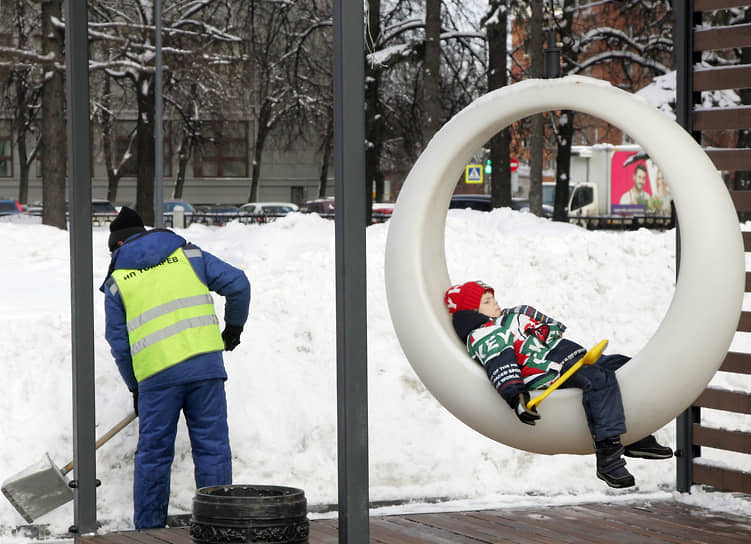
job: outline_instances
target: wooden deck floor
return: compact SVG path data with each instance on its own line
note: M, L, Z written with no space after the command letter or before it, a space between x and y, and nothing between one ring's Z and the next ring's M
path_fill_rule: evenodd
M591 504L514 509L380 516L370 518L370 542L381 544L558 544L562 543L593 544L613 543L618 544L751 544L751 510L748 517L720 513L676 502L660 502L626 504ZM187 527L166 529L80 536L78 542L84 544L192 544ZM310 524L310 544L338 544L337 519L327 520L312 520Z

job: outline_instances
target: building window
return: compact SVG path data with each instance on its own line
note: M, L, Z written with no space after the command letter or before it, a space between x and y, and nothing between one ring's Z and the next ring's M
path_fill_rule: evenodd
M202 139L194 165L194 177L248 177L248 126L246 121L218 121L218 122L205 122L202 127Z
M12 161L12 141L11 122L8 120L0 120L0 177L11 177L13 174Z
M136 177L138 160L136 142L131 140L135 137L136 125L136 121L117 121L115 124L115 157L113 157L113 164L119 164L126 152L130 149L131 158L122 168L122 177ZM168 123L164 123L163 138L163 177L170 177L172 174L172 158L171 139L169 138Z

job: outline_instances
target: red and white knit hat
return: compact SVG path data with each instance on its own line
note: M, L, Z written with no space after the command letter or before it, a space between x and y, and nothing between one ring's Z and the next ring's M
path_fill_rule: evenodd
M478 310L482 297L485 292L489 291L494 294L494 289L483 282L479 281L470 281L463 284L454 285L447 290L444 297L444 301L448 308L450 314L454 314L456 311L465 310Z

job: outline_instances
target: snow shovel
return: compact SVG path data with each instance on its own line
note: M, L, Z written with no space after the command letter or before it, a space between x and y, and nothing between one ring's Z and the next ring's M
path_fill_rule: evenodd
M595 363L599 358L602 352L608 344L608 340L602 340L592 348L578 361L567 370L564 374L560 376L549 386L545 390L542 394L528 401L527 405L527 409L531 409L538 405L554 391L559 387L584 365L590 365Z
M1 488L2 492L13 506L28 523L66 503L73 500L73 490L69 485L69 480L64 476L74 468L72 460L60 470L55 465L47 452L44 457L37 463L27 468L4 481ZM135 413L131 413L123 419L96 441L95 448L99 448L136 418Z

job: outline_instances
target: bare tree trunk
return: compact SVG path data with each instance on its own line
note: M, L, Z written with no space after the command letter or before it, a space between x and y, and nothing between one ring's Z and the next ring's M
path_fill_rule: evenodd
M136 87L137 91L138 116L137 123L137 156L138 160L137 169L136 209L146 225L154 225L154 185L155 163L154 136L154 89L149 75L141 73Z
M66 108L66 94L63 73L51 68L42 90L41 147L41 159L43 208L42 223L66 230L66 192L65 187L67 167ZM64 56L64 35L52 26L52 17L62 21L62 0L42 0L41 44L44 55L52 54L62 63Z
M375 201L383 200L384 181L380 166L383 139L384 123L379 97L381 73L379 67L373 65L366 60L365 66L366 78L365 96L366 134L367 145L365 154L366 184L365 188L367 205L366 212L366 222L370 224L374 188L375 190ZM380 22L380 0L368 0L367 25L369 32L366 33L366 51L375 50L374 44L379 38L381 29Z
M268 124L271 114L271 106L266 100L259 110L259 117L257 121L257 130L254 148L251 179L251 185L248 198L248 202L256 202L258 199L258 187L259 183L263 149L270 131Z
M106 172L108 177L107 198L110 202L116 202L118 186L120 177L120 169L116 172L113 166L114 148L114 135L113 118L111 110L111 80L105 73L101 101L102 105L99 116L100 122L103 152Z
M106 171L108 179L107 194L107 199L112 202L116 202L119 178L116 174L113 167L113 131L111 114L105 107L101 115L101 130L102 146Z
M496 0L491 0L491 5L495 5L495 10L491 12L491 22L486 24L487 32L489 58L488 81L488 90L494 90L508 85L507 70L507 6ZM490 142L490 158L492 167L491 180L491 198L493 207L510 207L512 202L512 193L510 163L510 130L507 128L493 136Z
M178 200L182 199L184 185L188 161L191 155L191 136L184 130L178 152L178 169L172 196L173 199Z
M333 115L330 116L323 142L321 146L322 156L320 168L318 197L322 198L326 196L327 189L328 175L331 157L333 152L333 143L334 139L333 128Z
M536 215L542 215L542 176L544 145L544 118L542 114L531 115L530 168L530 180L529 197L530 211ZM530 71L530 77L541 77L544 69L543 44L543 8L541 2L531 2L531 17L529 31L529 53L531 62Z
M423 131L423 147L427 144L431 137L437 132L441 125L442 115L440 82L441 78L440 68L441 58L440 33L441 27L441 0L426 0L425 46L424 51L423 74L423 105L425 116Z
M556 192L554 205L553 220L564 222L568 221L568 209L570 177L571 147L573 145L575 113L573 110L565 110L560 112L558 121L556 169ZM567 63L575 63L579 52L572 47L573 40L572 31L575 9L575 0L565 0L563 12L565 18L562 24L558 27L565 35L557 36L563 45L562 54ZM549 43L548 48L555 45ZM563 68L564 72L568 65Z
M27 103L28 90L26 83L20 76L16 81L16 105L17 109L16 116L16 135L17 139L16 146L18 152L19 172L19 184L18 201L23 204L28 204L29 162L26 141L28 121L28 101Z
M574 130L574 118L575 112L572 110L564 110L560 112L558 120L558 142L556 168L556 188L553 217L554 221L568 222L568 210L570 175L571 149Z
M10 133L15 135L15 146L17 150L19 166L19 178L18 201L25 205L28 200L28 183L29 161L27 143L31 119L34 115L32 111L37 111L32 84L30 80L33 68L26 66L19 66L0 71L7 80L7 85L4 81L2 88L8 105L12 111L13 126ZM7 30L14 27L12 34L18 48L22 50L28 48L30 37L27 32L28 24L33 17L26 9L26 4L21 2L15 2L5 8ZM12 88L16 94L10 93Z

